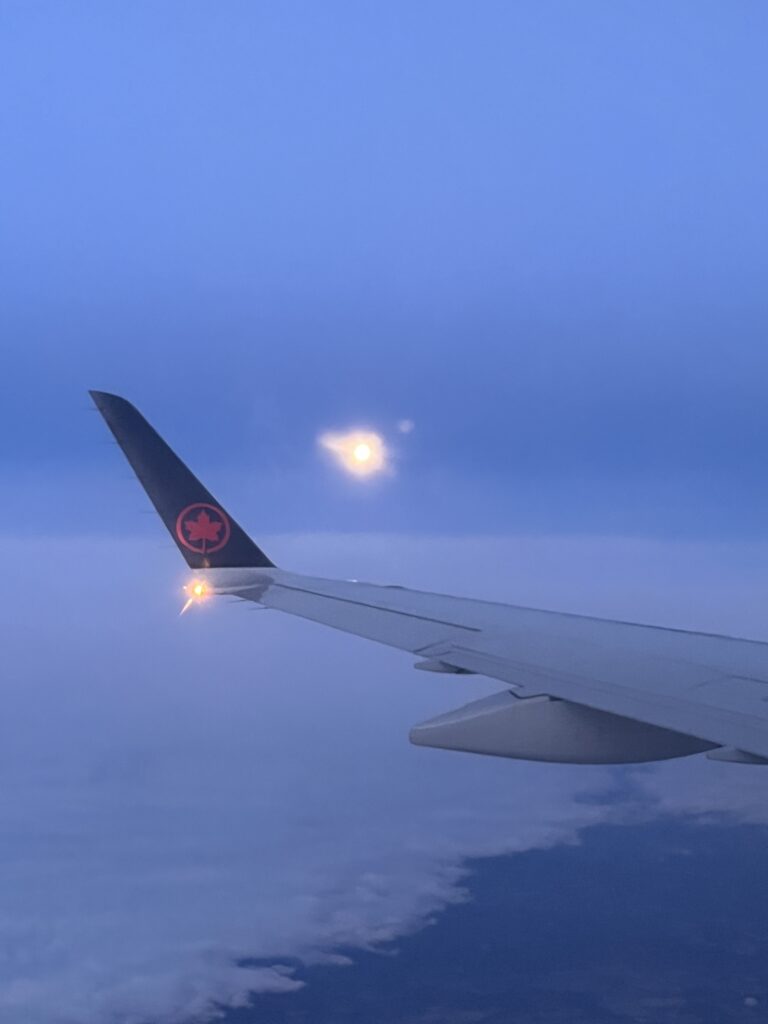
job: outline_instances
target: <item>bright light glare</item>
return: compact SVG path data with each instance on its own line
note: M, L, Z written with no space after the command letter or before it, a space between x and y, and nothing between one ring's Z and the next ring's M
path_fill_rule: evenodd
M365 431L351 431L345 434L329 432L319 436L318 443L333 455L341 467L353 475L361 477L372 476L385 470L388 465L388 453L383 438L376 433Z
M200 580L193 580L184 586L184 590L187 595L187 600L182 609L180 614L184 614L193 604L198 604L203 602L211 596L207 582Z

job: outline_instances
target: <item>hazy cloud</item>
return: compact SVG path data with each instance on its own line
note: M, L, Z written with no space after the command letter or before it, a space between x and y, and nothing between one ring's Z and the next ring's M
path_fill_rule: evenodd
M142 1024L147 1018L167 1024L208 1018L212 1001L236 1006L250 991L289 989L296 984L287 971L237 967L240 958L298 956L312 961L327 957L338 947L366 947L422 926L442 906L461 897L463 859L574 841L585 825L627 816L628 804L613 800L614 783L629 776L609 769L542 766L417 749L406 743L409 724L498 688L492 681L424 679L403 655L276 614L217 604L178 618L183 577L171 547L72 540L15 543L4 570L9 594L3 622L4 712L0 728L0 1020L33 1024ZM606 605L631 616L710 621L705 581L720 579L725 627L740 614L750 619L755 585L743 567L766 553L595 541L468 540L333 536L273 539L268 549L293 568L406 582L588 610ZM636 773L637 813L715 810L749 786L754 806L766 807L753 772L696 761Z

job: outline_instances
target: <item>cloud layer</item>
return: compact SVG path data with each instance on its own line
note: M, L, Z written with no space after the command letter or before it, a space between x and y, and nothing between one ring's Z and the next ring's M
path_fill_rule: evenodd
M0 1022L39 1024L175 1024L211 1018L213 1004L236 1005L251 991L289 989L297 984L288 970L237 966L245 957L324 959L340 947L366 947L421 927L443 905L460 898L463 859L575 841L583 826L627 816L628 805L614 800L616 783L633 779L637 794L631 813L732 812L757 821L767 808L754 771L695 761L633 773L534 765L415 749L406 740L410 724L497 688L491 681L424 679L402 655L306 623L223 603L178 616L183 578L168 546L71 540L16 543L5 567L6 609L2 620L4 712L0 726ZM435 540L362 537L275 538L268 549L283 563L302 570L400 581L435 588L690 625L755 626L767 551L566 540Z

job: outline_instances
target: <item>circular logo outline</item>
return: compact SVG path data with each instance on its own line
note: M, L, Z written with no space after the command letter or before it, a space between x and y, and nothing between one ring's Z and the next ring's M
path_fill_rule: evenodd
M178 540L187 549L199 555L210 555L222 549L229 541L231 534L231 526L228 516L218 507L206 502L195 502L183 509L177 516L175 532ZM221 539L211 546L207 547L205 537L202 541L202 547L195 546L184 534L184 519L194 510L207 510L214 513L222 523L223 531Z

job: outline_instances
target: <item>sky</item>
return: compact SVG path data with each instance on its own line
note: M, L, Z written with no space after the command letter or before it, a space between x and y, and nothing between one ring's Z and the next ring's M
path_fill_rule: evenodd
M86 397L88 387L116 391L135 401L277 563L291 570L351 576L570 610L763 636L768 554L764 381L768 365L764 271L768 11L762 3L467 2L99 3L0 0L0 329L3 376L0 428L3 666L1 888L0 1020L50 1024L186 1024L260 986L291 986L289 974L256 977L234 964L240 955L332 956L334 948L407 932L456 895L463 858L573 839L584 825L616 815L615 787L665 814L735 810L747 821L766 815L753 776L697 761L624 775L473 759L407 747L408 726L486 691L481 683L415 679L403 657L305 625L225 606L177 618L184 569ZM317 437L352 428L379 432L391 450L393 471L370 481L347 478L318 450Z

